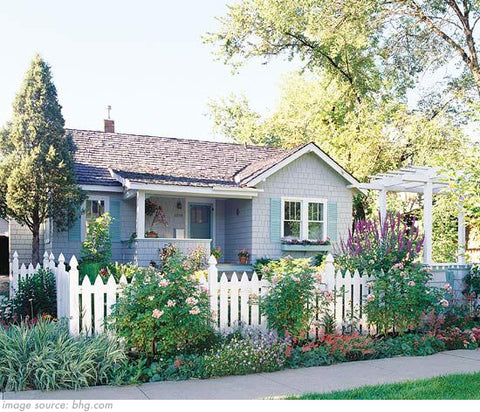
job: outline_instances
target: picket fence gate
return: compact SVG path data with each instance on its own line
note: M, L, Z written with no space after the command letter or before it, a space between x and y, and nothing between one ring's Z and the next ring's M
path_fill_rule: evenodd
M105 331L105 318L111 314L112 306L120 295L128 280L123 276L117 283L111 275L105 283L99 274L93 284L86 275L79 285L78 261L74 255L70 260L67 272L63 254L59 255L57 265L54 255L45 253L42 266L24 265L19 266L18 255L15 251L12 262L10 277L10 293L14 294L17 289L19 280L32 275L41 267L51 270L56 280L57 302L57 317L68 319L70 332L74 334L85 333L100 333ZM216 258L212 255L208 262L208 276L200 276L200 283L208 290L210 298L210 306L219 330L228 331L241 324L265 329L267 325L266 318L260 314L259 304L270 286L267 280L262 279L254 272L238 274L234 272L230 274L224 272L219 275ZM360 275L359 271L342 273L334 267L333 257L329 254L326 259L326 266L321 275L322 289L331 293L334 298L330 303L328 309L335 321L338 330L345 330L353 327L361 331L368 331L365 317L362 311L364 301L369 291L367 284L370 278L367 274ZM319 333L319 326L307 332L312 335Z

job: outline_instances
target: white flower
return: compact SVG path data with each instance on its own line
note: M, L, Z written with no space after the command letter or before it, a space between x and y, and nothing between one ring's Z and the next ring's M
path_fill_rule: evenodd
M173 300L168 300L166 306L169 307L174 307L176 304L177 303Z
M153 301L154 297L153 295L151 296L150 296L147 298L151 301Z
M301 281L300 280L298 277L294 276L292 276L292 280L297 283Z
M190 314L195 315L199 313L200 313L200 309L196 306L194 306L189 312Z
M371 294L369 294L366 299L368 302L371 302L375 300L375 295Z
M171 282L167 279L163 279L157 284L161 287L165 287L169 285L170 283Z
M449 306L449 302L445 299L441 299L443 300L440 300L440 304L444 307L448 307Z
M154 311L153 309L152 316L157 319L161 317L164 313L164 311L161 311L157 309L155 309Z
M198 300L194 297L189 297L186 299L186 303L189 305L193 305L192 306L197 304Z

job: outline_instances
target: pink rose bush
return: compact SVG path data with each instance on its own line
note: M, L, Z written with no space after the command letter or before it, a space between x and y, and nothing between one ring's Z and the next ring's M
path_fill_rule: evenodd
M209 306L209 296L192 274L192 269L187 259L178 254L174 254L166 259L163 263L161 271L155 268L139 269L135 276L135 281L125 286L124 292L114 306L110 322L111 327L115 329L117 336L124 339L126 348L133 348L147 357L153 359L159 356L193 353L200 350L212 340L214 335L213 320Z

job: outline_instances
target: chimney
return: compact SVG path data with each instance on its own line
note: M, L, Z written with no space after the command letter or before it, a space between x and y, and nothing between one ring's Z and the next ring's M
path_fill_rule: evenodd
M107 133L115 133L114 120L110 120L111 105L108 105L107 108L107 119L104 119L104 132Z
M104 119L104 132L107 133L115 133L114 120L108 119Z

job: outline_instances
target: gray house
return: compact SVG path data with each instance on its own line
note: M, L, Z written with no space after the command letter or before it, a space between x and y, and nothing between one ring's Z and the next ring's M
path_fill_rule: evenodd
M81 217L68 231L58 232L49 221L44 223L41 236L42 252L63 253L68 260L72 254L78 255L90 219L108 211L113 218L111 229L114 260L123 262L132 261L146 266L151 261L159 261L158 252L165 244L173 243L186 253L199 246L208 252L218 246L224 254L220 262L234 264L238 262L237 253L244 248L250 252L250 263L261 257L279 257L287 254L299 256L311 255L331 248L324 243L333 243L345 235L352 221L352 200L358 181L343 169L313 143L289 150L237 144L114 133L112 121L106 121L106 132L69 129L76 147L75 166L78 182L88 194ZM27 262L30 258L31 237L27 229L10 222L10 252L18 251L21 261Z

